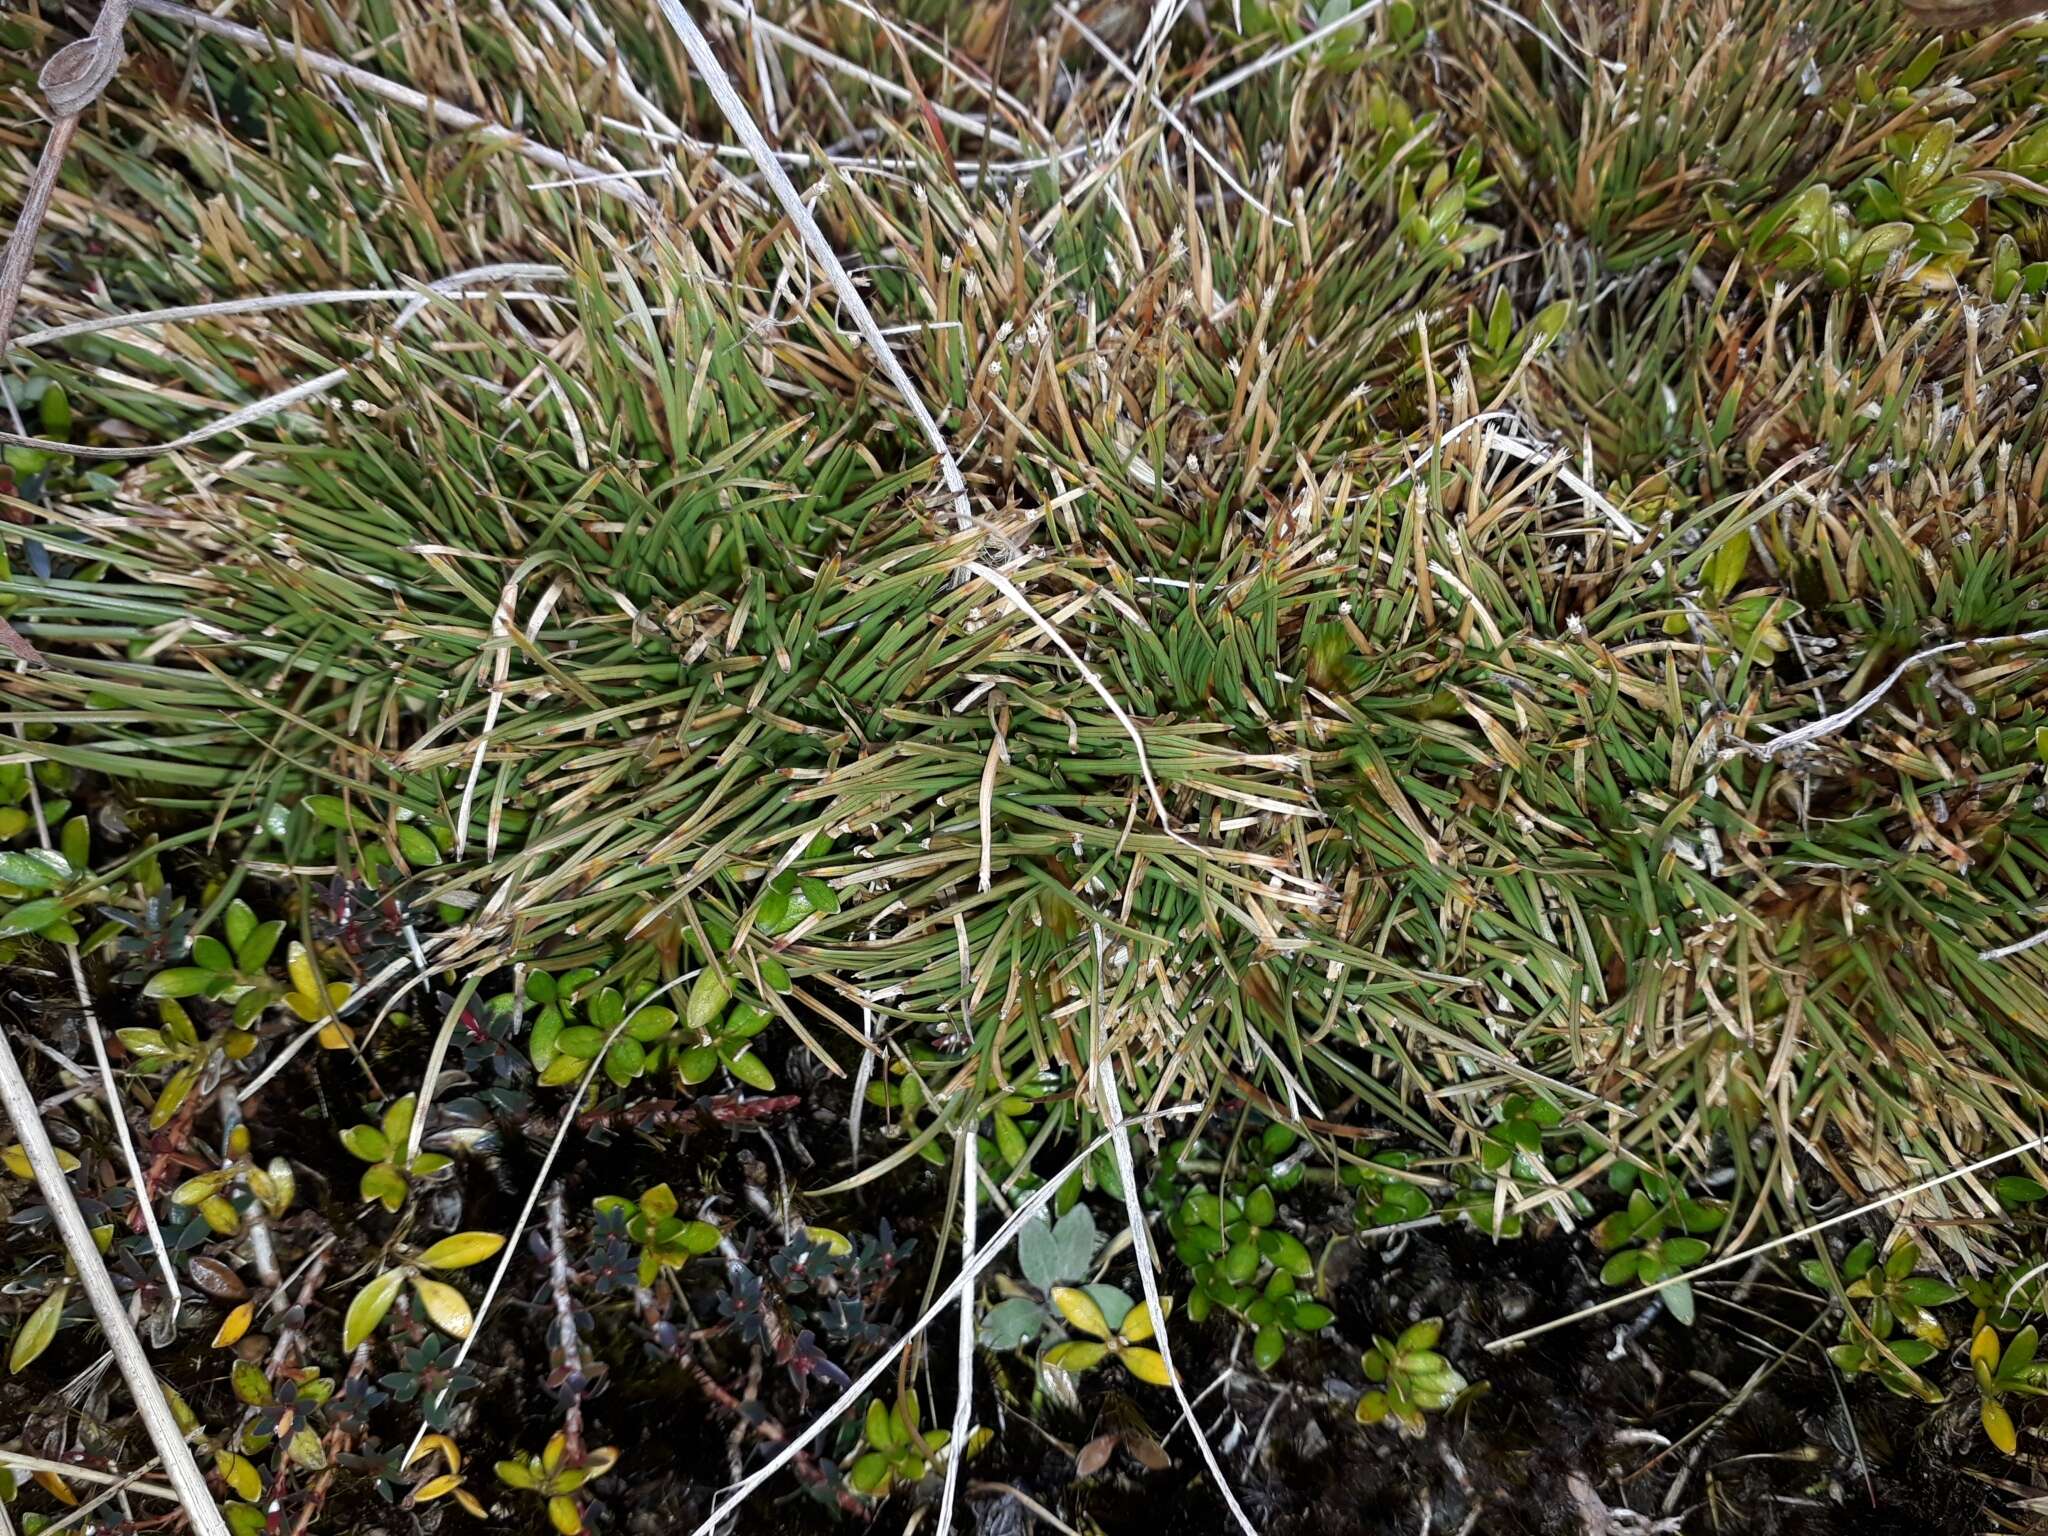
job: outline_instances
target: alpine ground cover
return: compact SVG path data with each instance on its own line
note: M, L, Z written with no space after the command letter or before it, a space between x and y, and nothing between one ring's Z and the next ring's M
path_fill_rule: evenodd
M136 0L119 68L77 116L13 324L0 611L20 639L0 781L10 1038L79 1208L232 1529L494 1521L570 1532L705 1520L725 1489L788 1455L737 1518L765 1531L880 1518L1117 1531L1146 1518L1278 1530L1782 1528L2017 1519L2029 1492L2047 948L2043 532L2048 170L2037 25L1938 32L1882 2L1420 0L1368 6L750 5L255 5L216 15ZM25 1146L7 1161L10 1411L25 1523L144 1466L152 1445ZM0 206L20 208L51 130L37 69L98 12L44 5L7 16ZM966 1307L910 1335L975 1253ZM1485 1346L1614 1301L1516 1351ZM1041 1195L1010 1250L984 1245Z

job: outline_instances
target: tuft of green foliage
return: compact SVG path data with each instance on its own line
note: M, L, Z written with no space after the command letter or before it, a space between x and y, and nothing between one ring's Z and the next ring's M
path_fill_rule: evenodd
M962 534L935 520L923 450L821 302L793 308L732 254L767 225L740 200L681 238L575 189L529 190L516 162L474 161L418 206L393 204L327 107L263 108L277 65L159 33L258 113L209 138L193 184L111 141L168 232L204 229L207 185L264 186L280 210L227 269L205 240L174 258L135 233L102 266L137 301L338 283L330 250L436 251L479 199L519 211L475 258L517 261L531 297L434 297L407 330L320 306L181 325L171 354L104 331L35 363L80 438L170 431L169 383L242 400L232 361L261 346L310 348L345 365L347 381L192 492L169 463L146 461L123 482L59 463L36 512L46 577L20 562L3 584L16 623L67 663L14 685L41 762L115 775L238 830L252 860L331 862L451 924L436 943L448 965L601 971L597 996L702 964L754 999L679 1055L767 1090L775 1076L737 1031L775 1021L819 1054L855 1003L938 1056L946 1122L1063 1061L1052 1019L1099 990L1120 1021L1106 1040L1136 1099L1204 1097L1233 1073L1284 1099L1294 1078L1356 1096L1427 1144L1444 1145L1417 1098L1495 1050L1682 1131L1731 1134L1745 1192L1764 1190L1744 1149L1774 1119L1771 1062L1802 1059L1796 1107L1851 1140L1874 1173L1926 1151L1929 1069L1959 1039L1985 1064L1954 1107L1971 1137L2014 1123L2047 1001L2033 963L1980 961L2034 904L2048 827L2031 796L2040 666L2023 650L1908 677L1884 710L1794 764L1728 753L1865 687L1920 641L2004 634L2027 622L2037 558L1996 497L1907 529L1882 508L1909 486L1976 482L1927 456L1997 442L2002 486L2030 485L2038 417L1990 382L2021 367L2033 303L2019 234L1964 253L1939 233L1972 209L2030 230L2029 139L1982 136L2008 85L1966 105L1942 79L2003 76L1980 48L1909 57L1871 8L1814 3L1715 54L1721 6L1700 5L1629 93L1675 90L1705 67L1718 103L1770 78L1770 111L1620 114L1616 138L1570 132L1588 84L1478 11L1452 8L1491 87L1433 101L1405 24L1360 31L1357 58L1271 69L1218 100L1301 196L1283 227L1133 165L1112 200L1025 175L991 205L933 164L927 190L835 177L818 209L835 241L872 262L870 300L962 450L984 523ZM1547 198L1548 143L1603 160L1566 180L1607 222L1559 204L1632 280L1610 299L1531 300L1473 263L1512 232L1497 182ZM1605 451L1604 491L1652 531L1638 542L1592 525L1581 493L1466 434L1390 491L1392 464L1468 421L1484 378ZM1851 187L1854 219L1920 230L1869 276L1918 338L1905 355L1879 345L1784 245L1819 185ZM1147 762L1076 669L967 566L994 536L1025 556L1009 573L1141 724ZM1962 347L1952 310L1910 318L1941 262L1999 294ZM1673 245L1698 227L1658 165L1717 163L1697 193L1728 245ZM563 56L536 80L536 134L558 126L584 63ZM606 1052L614 1084L660 1067L636 1032ZM1938 733L1923 774L1885 743L1897 728ZM476 60L510 59L494 22L461 29ZM665 66L623 19L623 46L659 90ZM1651 132L1704 134L1711 156L1634 143ZM1778 66L1811 34L1818 94ZM1969 431L1928 432L1933 398L1970 412ZM1405 318L1462 304L1473 325L1417 329ZM1651 223L1615 192L1626 178L1657 189ZM1920 121L1843 149L1872 113ZM403 153L434 154L412 123L383 113ZM155 383L153 396L94 382L110 366ZM14 921L69 898L30 882ZM1708 345L1752 361L1713 387ZM1168 266L1130 261L1126 220ZM1546 1198L1515 1164L1510 1208ZM1095 1123L1068 1106L1050 1134Z

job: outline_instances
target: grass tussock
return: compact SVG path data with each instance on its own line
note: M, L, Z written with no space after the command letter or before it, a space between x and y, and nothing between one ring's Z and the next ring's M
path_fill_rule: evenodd
M578 156L661 167L657 221L487 152L242 50L156 28L57 211L49 284L87 241L115 307L421 281L512 260L556 270L439 299L396 335L390 304L310 308L77 338L35 363L111 441L144 441L338 363L349 377L264 450L100 474L49 511L49 578L18 574L15 623L68 663L17 685L23 721L64 720L54 759L149 781L237 827L264 825L313 791L346 801L345 868L380 846L409 898L448 910L450 959L786 966L797 1030L971 1035L966 1101L1035 1070L1086 1067L1061 1009L1105 985L1134 1101L1199 1098L1236 1075L1295 1103L1363 1099L1413 1133L1456 1136L1467 1084L1532 1072L1607 1135L1705 1147L1730 1125L1823 1143L1838 1130L1874 1170L2020 1132L2043 998L2027 967L1975 958L2023 933L2042 849L2028 654L1961 659L1970 712L1918 675L1851 740L1783 764L1728 753L1855 694L1918 644L2027 626L2033 443L2025 304L1913 308L1930 278L1890 272L1854 296L1698 242L1703 217L1751 221L1931 107L1845 112L1812 84L1896 66L1896 26L1783 13L1752 31L1725 6L1690 6L1677 29L1602 12L1628 67L1585 72L1482 7L1395 43L1382 25L1340 70L1290 62L1207 104L1213 136L1288 226L1247 208L1151 114L1103 169L1009 171L891 118L859 126L859 160L814 179L819 214L957 445L982 516L965 537L946 526L924 454L824 288L735 164L605 125L689 94L664 39L611 26L579 51L549 30L363 15L330 48L403 35L407 78ZM990 551L1139 722L1172 828L1159 825L1128 735L1044 635L963 566ZM1605 494L1649 531L1631 542L1548 462L1489 448L1538 422L1586 439ZM1124 97L1109 72L1057 103L1042 82L1027 150L1087 140ZM1492 264L1520 223L1562 226L1625 287L1588 295L1567 249L1528 272ZM463 857L418 870L395 844L402 817L450 825L466 802ZM888 33L835 9L824 46L879 74ZM836 909L763 924L783 871L830 885ZM1477 82L1434 101L1416 75L1455 38ZM149 94L187 56L212 96ZM1176 66L1192 80L1228 61L1218 37ZM1812 1062L1788 1106L1769 1083L1786 1060ZM1460 432L1469 418L1526 399L1520 422ZM1981 1078L1940 1073L1963 1030ZM303 820L260 854L302 863ZM1094 927L1112 937L1113 974L1095 977ZM972 105L956 70L928 88Z

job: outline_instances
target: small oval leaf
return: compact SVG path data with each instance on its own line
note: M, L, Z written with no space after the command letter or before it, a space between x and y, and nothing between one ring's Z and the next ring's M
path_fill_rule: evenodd
M465 1268L487 1260L503 1248L505 1240L500 1234L481 1231L468 1231L454 1234L435 1243L419 1255L417 1262L423 1267L438 1270L449 1270Z
M1119 1358L1131 1375L1144 1382L1162 1387L1171 1385L1172 1377L1162 1356L1156 1351L1149 1348L1129 1348L1121 1351Z
M1087 1292L1074 1287L1056 1287L1050 1296L1056 1307L1069 1324L1084 1333L1106 1341L1111 1335L1111 1330L1098 1304Z
M351 1352L375 1330L389 1311L406 1277L405 1269L394 1269L378 1276L362 1289L352 1301L345 1317L343 1345L345 1352Z
M30 1314L16 1334L9 1356L9 1374L20 1374L49 1347L60 1327L69 1289L68 1282L59 1284Z
M412 1283L416 1296L429 1317L437 1326L458 1340L466 1340L473 1326L474 1317L467 1299L452 1285L415 1276Z
M223 1320L212 1341L212 1348L230 1348L246 1334L253 1320L254 1302L244 1301L232 1309Z

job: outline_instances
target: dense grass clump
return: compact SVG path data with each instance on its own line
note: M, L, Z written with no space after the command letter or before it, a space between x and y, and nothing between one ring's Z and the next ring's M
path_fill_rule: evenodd
M424 1095L478 998L540 1077L520 1109L639 1125L636 1096L853 1078L884 1140L824 1182L857 1189L978 1132L1005 1192L1029 1191L1111 1116L1190 1104L1303 1129L1333 1188L1415 1188L1493 1234L1582 1225L1601 1179L1708 1183L1735 1208L1716 1245L1807 1221L1822 1190L1880 1194L2033 1138L2048 1059L2048 881L2047 414L2037 384L2048 319L2048 130L2037 126L2039 29L1928 35L1883 3L1398 1L1297 48L1343 7L1212 6L1154 38L1140 9L1076 17L1055 6L706 6L716 45L952 447L970 496L964 524L911 413L653 9L360 4L238 11L243 36L144 5L120 76L85 120L48 222L3 387L26 429L79 450L11 448L0 611L49 661L4 685L23 765L139 850L63 897L74 943L142 859L193 858L192 905L158 962L263 888L322 972L366 989L341 1028L294 972L299 1021L252 1022L246 1078L304 1030L353 1060L347 1096ZM616 1055L584 1101L524 1037L529 974L631 998L699 974L684 1041ZM1989 1176L1933 1189L1905 1207L1960 1276L2010 1258ZM11 19L0 203L13 207L34 154L27 65L77 30L58 8ZM288 56L301 45L501 126L466 130ZM324 389L176 452L152 447L331 370ZM286 294L313 300L38 336L85 319ZM337 889L380 909L389 931L366 953L331 916ZM643 1244L674 1208L631 1188ZM1183 1154L1235 1159L1203 1117ZM727 995L762 1017L713 1039ZM107 932L94 979L124 982Z

